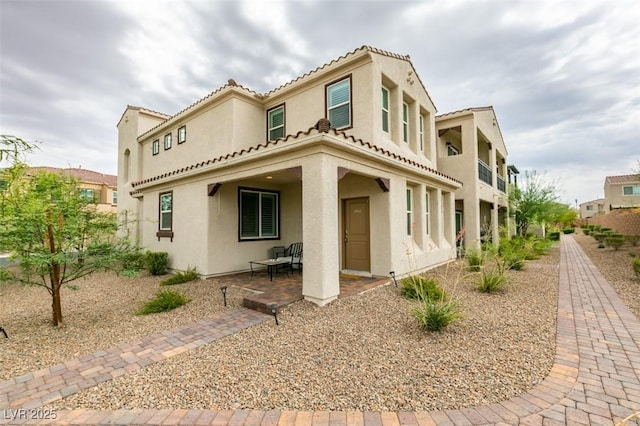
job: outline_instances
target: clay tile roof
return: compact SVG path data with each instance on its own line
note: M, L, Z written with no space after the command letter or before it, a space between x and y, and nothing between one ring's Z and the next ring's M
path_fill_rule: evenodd
M60 168L43 166L41 167L30 167L29 172L31 173L35 173L39 171L43 171L53 173L59 173L74 177L80 182L102 184L113 187L117 187L117 176L105 174L86 169L78 168Z
M617 184L632 183L640 181L640 177L637 175L620 175L616 176L608 176L606 177L606 181L611 184Z

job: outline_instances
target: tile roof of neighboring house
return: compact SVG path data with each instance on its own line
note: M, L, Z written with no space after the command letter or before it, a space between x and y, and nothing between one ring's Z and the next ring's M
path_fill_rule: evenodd
M600 204L604 203L605 200L602 198L598 198L600 199L597 199L581 203L580 202L580 206L590 204Z
M30 167L29 170L34 172L43 171L54 173L61 173L72 176L82 182L88 183L103 184L108 186L117 187L117 176L113 175L104 174L86 169L78 168L60 168L43 166L45 167Z
M157 180L184 173L188 171L240 156L255 151L267 148L271 145L276 145L302 136L306 136L315 131L329 133L342 137L348 142L356 144L387 156L404 163L421 169L447 179L458 184L462 185L462 182L456 179L423 164L393 152L357 138L342 131L331 129L319 130L314 126L305 131L300 131L293 135L290 134L283 138L279 138L273 141L268 141L248 148L194 164L159 175L135 182L132 182L132 187L134 188L140 185L152 182Z
M237 83L233 79L229 79L227 83L173 115L171 116L153 111L148 111L168 117L164 121L138 136L138 140L144 138L144 136L190 110L215 95L230 87L235 87L246 92L249 96L254 96L259 99L263 99L293 84L319 72L342 60L361 52L365 51L391 57L409 62L414 70L414 74L432 103L433 102L426 88L412 64L409 55L401 55L376 48L370 46L364 45L347 53L296 78L268 92L261 94ZM129 107L143 109L138 107L133 107Z
M474 107L466 108L461 110L453 111L441 114L435 116L436 119L458 114L471 112L492 111L493 111L493 107L491 106L487 106L483 107Z
M628 175L608 176L606 178L606 182L612 184L618 184L629 183L640 182L640 176L636 174L632 175Z

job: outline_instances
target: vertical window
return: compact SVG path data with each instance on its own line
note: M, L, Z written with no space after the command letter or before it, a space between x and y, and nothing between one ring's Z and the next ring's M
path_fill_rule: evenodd
M389 90L382 86L382 131L389 133Z
M153 155L157 155L159 152L159 140L154 140L152 143L152 153Z
M283 104L270 110L267 113L268 140L274 140L285 136L285 108Z
M411 188L407 188L406 190L406 194L407 226L407 235L412 235L412 192L413 192Z
M164 149L167 150L171 148L172 144L172 135L171 133L164 135Z
M428 191L427 189L426 195L425 214L426 234L427 235L431 234L430 233L430 196Z
M424 153L424 116L420 114L419 119L419 135L420 151Z
M180 126L182 127L178 128L178 139L177 143L180 144L184 143L186 140L186 126Z
M159 214L160 218L159 223L159 231L171 231L172 229L172 192L166 192L160 194L159 198L160 198L160 210Z
M404 103L402 109L403 113L403 141L408 143L409 139L409 124L408 120L409 112L408 104Z
M113 205L117 205L118 197L118 193L117 191L113 191L112 194L112 203Z
M247 189L239 189L239 232L240 240L273 239L279 238L279 192Z
M327 117L331 124L331 127L337 129L343 128L351 126L351 103L350 99L351 95L350 82L350 77L349 77L335 83L326 86Z

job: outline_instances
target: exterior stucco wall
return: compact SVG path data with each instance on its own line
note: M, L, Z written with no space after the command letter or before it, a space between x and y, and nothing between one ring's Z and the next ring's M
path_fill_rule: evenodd
M605 182L604 191L604 198L605 196L604 207L607 212L617 208L623 208L636 207L640 206L640 195L624 195L623 187L627 186L640 186L640 180L634 182L620 183L613 183Z

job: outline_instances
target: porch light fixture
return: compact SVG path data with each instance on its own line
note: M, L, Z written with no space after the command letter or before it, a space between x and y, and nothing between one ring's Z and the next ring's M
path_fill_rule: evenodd
M279 324L277 316L277 305L275 304L271 304L270 307L271 312L274 317L276 325L280 325Z
M224 285L220 287L221 292L222 292L224 304L225 308L227 306L227 302L226 295L228 286Z
M398 287L395 275L395 272L394 271L390 271L389 273L393 280L394 284L396 288Z

